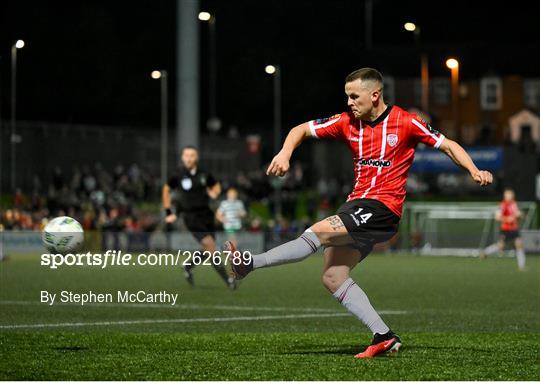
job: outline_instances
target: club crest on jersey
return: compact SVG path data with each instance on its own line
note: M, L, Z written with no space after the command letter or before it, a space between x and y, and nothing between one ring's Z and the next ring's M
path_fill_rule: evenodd
M397 134L388 134L387 137L387 141L390 146L393 147L397 144L398 140L398 138Z

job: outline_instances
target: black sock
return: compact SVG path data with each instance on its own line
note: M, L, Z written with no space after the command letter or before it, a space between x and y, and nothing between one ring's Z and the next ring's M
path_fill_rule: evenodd
M213 266L216 271L227 284L228 284L229 275L228 274L224 266L223 265L219 265L213 264Z
M376 333L375 334L373 338L373 342L371 343L375 344L384 341L388 340L394 337L395 333L391 330L386 333L382 334Z

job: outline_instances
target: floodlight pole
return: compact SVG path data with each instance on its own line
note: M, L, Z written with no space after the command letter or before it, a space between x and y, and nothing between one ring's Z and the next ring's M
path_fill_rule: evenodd
M459 64L457 66L451 69L451 87L452 109L452 115L453 117L456 136L457 141L460 142L462 137L461 125L459 121Z
M279 151L281 143L282 116L282 102L281 69L279 65L276 65L275 73L273 75L273 86L274 106L273 104L274 112L273 110L274 118L274 152L276 155Z
M422 111L429 114L429 70L428 57L426 53L421 53L421 103Z
M2 109L0 106L0 163L4 163L3 160L3 123L1 109ZM2 170L3 166L0 166L0 197L1 197L3 189L3 172ZM0 79L0 105L2 105L2 91L1 76ZM0 55L0 67L2 58ZM0 254L0 260L2 257L1 252Z
M419 26L413 24L415 29L413 31L415 43L416 48L420 55L421 73L421 108L423 112L429 114L429 66L427 53L424 52L420 43L420 39L421 29Z
M17 55L17 49L16 44L13 44L11 50L11 107L11 111L10 115L11 121L10 148L11 160L10 175L11 177L10 182L12 191L15 191L16 187L16 93Z
M168 74L166 70L161 70L160 84L161 92L161 147L160 164L161 184L166 184L167 180L168 164Z
M216 65L216 19L214 15L208 20L209 30L210 55L209 62L209 69L210 91L210 119L217 118L217 101L216 103L217 95L217 79L216 72L217 74Z
M199 10L199 0L176 0L177 8L176 68L176 157L179 163L181 159L181 155L182 147L188 145L199 146L199 137L200 133L199 118L199 30L197 22L197 17Z
M282 122L282 95L281 72L281 67L276 64L273 76L273 96L274 100L273 104L274 124L273 128L274 132L274 156L280 151L282 136L281 138ZM281 189L275 189L275 216L281 216L282 210Z

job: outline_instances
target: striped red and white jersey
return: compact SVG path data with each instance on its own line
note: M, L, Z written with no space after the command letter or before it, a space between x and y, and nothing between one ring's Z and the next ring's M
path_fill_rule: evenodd
M514 201L503 201L499 204L499 212L501 215L501 225L500 229L503 231L515 231L519 229L519 221L518 223L519 209L517 203Z
M375 199L383 203L396 215L401 216L403 204L405 200L407 175L413 161L416 147L419 142L438 149L445 137L418 117L396 106L388 105L387 109L374 121L369 122L356 119L350 111L327 118L309 121L309 125L312 136L318 138L328 138L346 141L353 155L355 174L355 182L353 190L349 195L347 201L360 198Z

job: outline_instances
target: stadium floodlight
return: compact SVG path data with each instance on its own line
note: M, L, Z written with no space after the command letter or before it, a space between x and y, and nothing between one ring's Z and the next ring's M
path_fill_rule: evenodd
M415 24L411 22L407 22L404 24L404 28L406 31L413 32L417 29L415 28L417 28Z
M18 49L24 48L25 44L24 40L17 40L15 44L15 47Z
M198 19L201 21L209 21L212 17L212 15L208 12L203 11L198 14Z
M459 67L459 62L454 58L450 58L446 60L446 66L450 69L455 69Z
M153 79L157 79L161 78L162 73L160 72L162 71L155 70L151 72L151 76Z
M265 68L265 72L268 74L274 74L276 71L276 67L273 65L267 65Z

